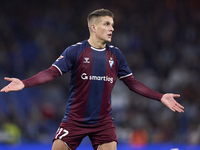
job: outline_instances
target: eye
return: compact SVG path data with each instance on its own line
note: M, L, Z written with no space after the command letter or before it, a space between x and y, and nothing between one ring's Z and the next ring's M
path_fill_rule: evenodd
M111 24L108 22L106 22L105 25L108 26Z
M114 27L114 24L109 23L111 22L107 22L106 21L105 26L110 26Z

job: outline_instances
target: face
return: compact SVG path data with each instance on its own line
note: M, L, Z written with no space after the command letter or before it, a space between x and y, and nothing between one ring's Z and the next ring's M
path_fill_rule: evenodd
M100 17L97 22L94 26L95 30L94 29L96 37L104 43L111 42L112 34L114 30L113 25L114 27L114 22L112 17L106 16L104 17Z

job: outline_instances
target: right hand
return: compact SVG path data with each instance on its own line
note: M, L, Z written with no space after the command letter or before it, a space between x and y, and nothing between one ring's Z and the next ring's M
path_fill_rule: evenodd
M22 90L25 86L22 81L16 78L10 78L7 77L3 78L7 81L8 81L12 82L10 83L6 86L3 88L2 88L0 92L6 92L17 91Z

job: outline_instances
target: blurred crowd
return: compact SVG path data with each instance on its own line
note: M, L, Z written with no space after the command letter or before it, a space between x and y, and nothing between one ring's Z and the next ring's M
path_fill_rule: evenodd
M197 0L111 0L91 1L77 0L73 1L67 0L41 0L20 0L16 1L8 0L0 0L0 89L9 83L3 80L5 76L23 79L30 77L42 70L47 69L56 60L66 47L88 38L89 36L86 17L92 11L99 8L106 8L112 11L115 15L114 22L115 20L113 39L111 44L119 48L123 53L136 79L140 81L149 87L161 93L178 93L182 97L175 99L185 107L185 112L181 114L173 112L158 101L148 99L132 92L118 79L112 94L113 115L119 141L134 144L161 143L177 143L200 144L200 66L200 2ZM50 142L52 139L63 116L68 97L69 83L69 72L51 82L40 86L24 89L22 91L7 93L0 93L0 142L13 143L21 141ZM5 139L5 135L13 137Z

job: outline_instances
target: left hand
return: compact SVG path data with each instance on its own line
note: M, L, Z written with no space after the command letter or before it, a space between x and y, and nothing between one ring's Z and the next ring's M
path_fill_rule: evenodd
M165 105L170 109L175 112L176 111L180 113L184 112L184 107L177 102L174 98L176 97L180 97L180 95L179 94L167 93L166 95L165 93L161 99L161 102Z

